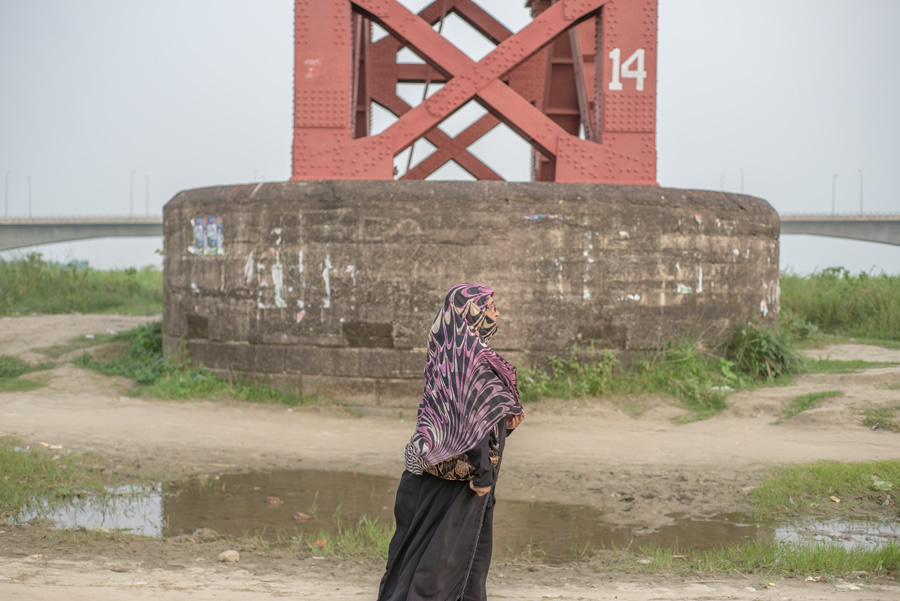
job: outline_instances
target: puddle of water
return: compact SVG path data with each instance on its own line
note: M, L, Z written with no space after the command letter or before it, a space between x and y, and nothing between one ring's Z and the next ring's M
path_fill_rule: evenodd
M391 524L397 479L342 472L311 470L288 470L262 473L231 474L205 480L194 480L164 494L160 487L144 488L124 487L101 499L78 499L63 507L39 509L19 518L24 521L37 517L53 520L63 527L120 529L149 536L177 535L205 527L230 536L259 535L271 540L303 534L335 533L335 515L349 525L364 516ZM704 550L751 540L772 540L790 543L820 541L840 543L846 547L859 546L871 547L900 539L900 523L857 520L814 520L791 524L756 524L743 514L726 514L697 518L675 517L673 524L654 529L624 527L604 521L603 512L589 506L500 500L494 514L494 554L499 558L527 557L553 564L578 559L586 548L636 547L646 545L689 547ZM311 517L300 521L294 518L298 512Z
M389 523L393 521L393 504L398 480L361 474L313 470L280 471L223 475L217 480L193 481L163 499L163 507L170 535L193 532L197 528L210 528L222 534L237 536L261 533L272 540L280 535L289 537L301 533L331 532L335 530L334 516L338 514L345 523L354 523L363 515ZM308 515L311 519L299 521L294 518L298 512ZM280 499L280 504L268 503L271 496Z
M784 542L793 543L814 541L839 544L847 550L855 546L872 547L894 541L900 541L900 522L894 522L835 519L827 520L810 520L799 523L778 525L775 530L775 539Z
M18 521L23 523L36 519L49 520L64 528L75 528L119 530L147 536L162 536L165 522L163 512L163 495L160 484L154 487L143 487L130 485L111 489L103 496L95 497L91 496L76 498L64 504L49 504L45 502L32 510L19 516Z
M495 553L509 557L526 555L552 563L571 561L580 557L585 548L620 548L653 545L667 547L691 547L704 550L733 544L749 539L772 539L772 528L754 525L743 516L733 514L712 516L702 519L676 518L673 524L654 529L617 526L605 521L602 512L587 506L544 503L530 503L507 501L497 504L494 527Z

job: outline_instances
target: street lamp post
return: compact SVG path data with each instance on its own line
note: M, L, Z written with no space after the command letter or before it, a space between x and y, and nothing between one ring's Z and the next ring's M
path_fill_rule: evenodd
M8 219L9 213L9 171L6 171L5 176L5 215Z
M145 185L146 183L145 192L145 206L146 216L149 216L149 206L150 184L150 180L149 175L145 175Z
M833 173L832 188L832 214L836 213L835 212L835 186L838 175L835 173L834 175Z
M860 214L863 214L863 169L858 169L860 177L860 192L859 196L860 200Z
M129 215L132 216L134 215L134 178L135 174L132 169L130 180L130 210Z

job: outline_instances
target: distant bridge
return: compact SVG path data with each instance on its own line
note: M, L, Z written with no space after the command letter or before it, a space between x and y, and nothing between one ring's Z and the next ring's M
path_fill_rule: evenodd
M38 245L77 240L112 237L141 237L148 236L163 237L162 216L154 217L64 217L42 218L10 218L0 219L0 251Z
M12 218L0 219L0 251L45 244L76 240L111 237L159 237L163 235L162 216L152 217L70 217L48 218ZM900 245L900 214L840 215L811 215L785 214L781 217L781 235L803 234L851 239L895 245Z
M871 214L843 215L839 214L817 215L783 214L781 218L781 235L803 234L850 239L896 245L900 245L900 214Z

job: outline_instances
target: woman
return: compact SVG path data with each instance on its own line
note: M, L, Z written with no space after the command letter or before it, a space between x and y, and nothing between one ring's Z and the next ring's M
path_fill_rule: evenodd
M379 601L416 601L426 599L437 601L481 601L486 599L485 584L491 556L494 491L507 434L525 419L516 386L515 369L487 345L497 330L499 313L493 301L493 289L477 284L461 284L451 288L430 330L425 367L425 390L419 406L415 432L406 448L406 471L402 474L395 505L396 531L390 543L388 561L379 592Z

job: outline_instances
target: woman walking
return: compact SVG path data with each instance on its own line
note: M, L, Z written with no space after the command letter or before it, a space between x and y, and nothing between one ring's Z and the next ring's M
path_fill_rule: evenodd
M379 601L485 601L485 584L491 558L494 491L507 436L525 418L516 387L515 369L487 344L497 331L499 314L493 300L494 290L479 284L460 284L450 289L429 331L425 369L425 389L418 411L416 429L405 451L405 469L398 489L395 506L396 529L389 548L387 565L379 590Z

